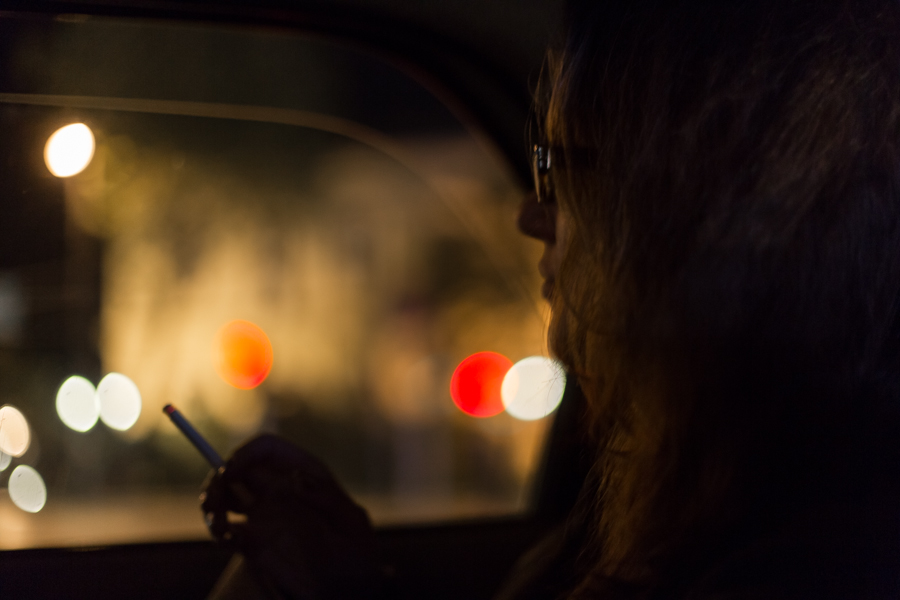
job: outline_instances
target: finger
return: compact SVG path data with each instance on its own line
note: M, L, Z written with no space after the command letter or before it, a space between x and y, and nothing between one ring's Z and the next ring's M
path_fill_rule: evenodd
M243 495L232 480L226 476L224 469L220 468L209 475L205 484L204 490L201 494L201 509L205 512L221 512L228 511L243 512L247 507L247 499Z
M221 474L224 508L245 513L252 519L265 516L266 511L286 512L291 514L310 509L321 518L333 523L336 529L349 533L371 530L371 525L367 513L350 498L322 462L302 449L276 436L263 434L236 450ZM250 510L253 505L257 505L258 511ZM247 495L252 496L251 501L247 501Z
M209 531L213 538L220 542L225 542L230 539L229 530L230 530L226 512L217 512L208 512L204 514L206 524Z
M327 521L337 530L346 533L357 533L363 531L371 530L371 523L367 512L359 505L341 488L337 486L320 486L316 487L307 487L295 495L295 502L298 509L301 505L308 508Z
M252 440L237 450L228 462L227 469L235 477L242 477L248 472L257 469L260 464L264 464L273 469L288 472L300 470L312 477L330 478L331 474L323 463L301 448L277 436L269 434L264 434Z
M204 514L204 519L208 529L213 537L221 542L227 529L227 509L225 504L223 487L220 472L214 471L208 476L204 486L204 490L200 495L201 509Z
M202 487L203 490L200 495L201 509L205 512L211 512L219 509L223 503L223 494L221 477L218 470L211 470L207 476Z
M246 513L249 507L246 502L246 498L242 498L240 494L234 494L234 485L229 485L225 479L223 470L219 469L208 476L205 488L201 495L201 509L204 514L204 520L211 535L220 542L229 543L231 536L231 530L228 516L229 512Z
M324 490L333 495L343 495L339 485L323 463L305 451L282 439L271 435L265 435L257 438L238 449L226 464L223 476L223 483L232 490L231 496L246 500L247 496L257 499L275 500L280 497L286 500L291 497L312 490ZM250 502L244 501L244 505L249 506ZM249 493L235 493L245 490Z

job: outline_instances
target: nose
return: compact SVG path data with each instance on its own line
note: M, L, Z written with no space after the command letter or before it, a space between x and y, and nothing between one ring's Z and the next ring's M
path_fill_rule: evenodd
M556 228L557 208L556 204L542 203L537 202L537 194L532 191L525 196L520 207L517 223L519 230L524 234L530 237L535 238L549 244L556 243Z

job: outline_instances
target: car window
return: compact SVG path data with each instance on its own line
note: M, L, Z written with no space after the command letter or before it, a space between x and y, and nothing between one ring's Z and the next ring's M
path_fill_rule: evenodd
M378 524L431 522L514 514L525 510L562 376L546 357L545 319L536 269L540 248L514 231L515 210L522 191L508 163L426 78L364 48L324 38L275 31L77 17L38 20L0 16L0 229L0 549L206 538L196 496L211 467L161 412L171 402L224 456L258 432L277 432L321 457ZM543 389L538 402L524 390Z

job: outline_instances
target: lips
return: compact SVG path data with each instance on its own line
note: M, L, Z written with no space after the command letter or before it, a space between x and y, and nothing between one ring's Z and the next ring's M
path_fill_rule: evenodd
M555 280L553 277L545 279L541 289L541 293L542 297L548 301L550 301L555 285Z
M549 301L554 289L556 271L552 249L547 245L545 245L544 252L538 264L538 271L544 280L541 290L541 294L543 298Z

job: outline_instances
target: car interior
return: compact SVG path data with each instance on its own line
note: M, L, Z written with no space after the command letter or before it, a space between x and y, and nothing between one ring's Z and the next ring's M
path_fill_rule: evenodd
M516 231L516 208L532 184L529 140L532 98L548 43L558 34L566 12L562 0L460 0L432 3L385 0L211 1L0 1L0 364L0 472L0 598L206 598L233 555L207 532L197 498L212 467L162 412L173 404L223 457L258 433L277 433L321 458L372 519L397 598L491 598L517 559L571 509L587 469L576 430L582 394L561 375L527 375L518 365L551 365L545 338L550 309L540 295L539 244ZM557 382L552 404L523 407L504 372ZM504 364L491 397L480 388L469 397L463 372Z

